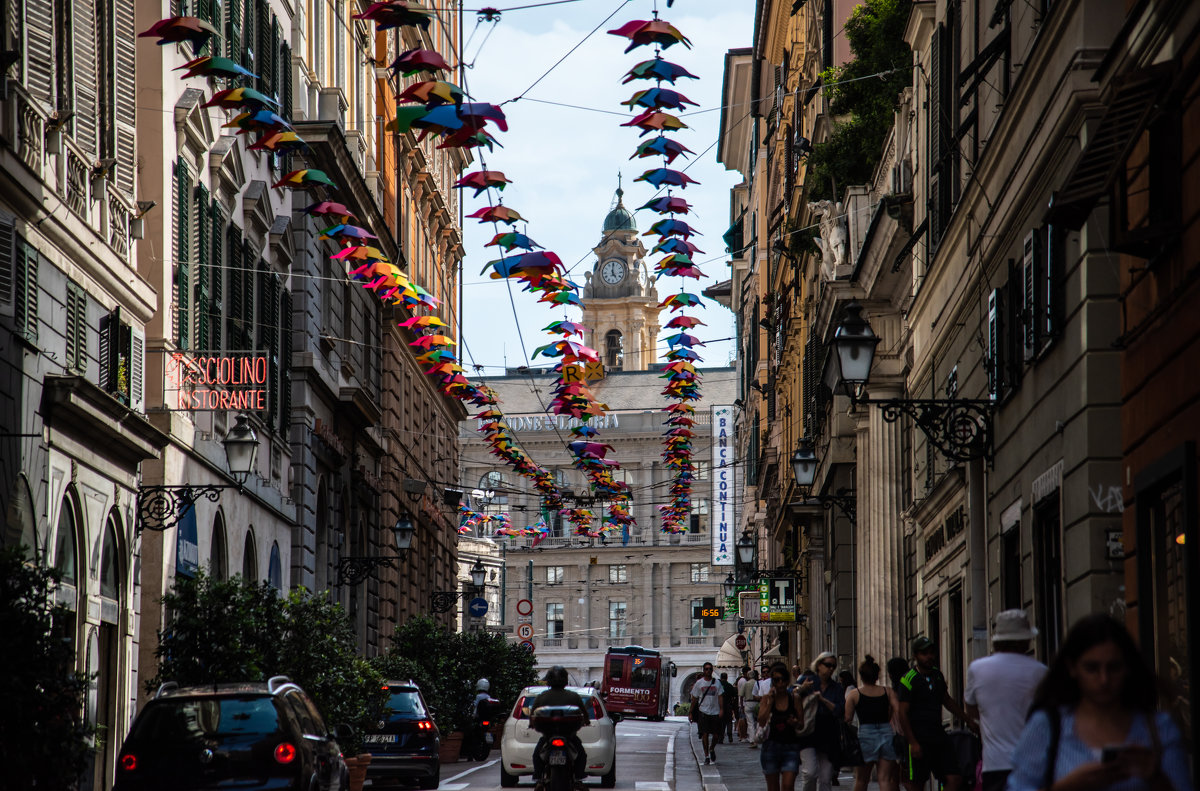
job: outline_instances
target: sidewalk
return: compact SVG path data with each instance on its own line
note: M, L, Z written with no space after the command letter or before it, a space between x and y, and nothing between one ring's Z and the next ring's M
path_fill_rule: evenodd
M738 743L735 738L733 745L727 742L716 746L717 763L709 765L703 765L702 746L694 725L690 723L688 727L692 757L701 776L703 791L765 791L766 784L759 760L759 750L750 748L749 743ZM843 769L839 776L839 788L845 791L852 791L854 782L851 770ZM878 791L878 784L873 781L868 785L869 791Z

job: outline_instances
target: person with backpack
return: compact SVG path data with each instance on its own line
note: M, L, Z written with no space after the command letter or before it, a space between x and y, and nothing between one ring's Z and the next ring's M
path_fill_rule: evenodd
M733 724L737 706L737 700L736 689L733 684L728 681L728 672L721 672L719 678L722 689L722 716L721 731L717 738L717 743L723 743L728 739L729 743L733 744Z
M845 709L845 690L835 679L837 664L836 656L829 652L822 652L813 662L809 671L804 677L806 681L798 687L802 694L818 694L815 723L811 732L801 738L801 791L829 791L832 786L833 775L835 770L834 759L840 752L841 725Z
M1123 625L1105 612L1085 616L1071 627L1035 694L1030 715L1014 749L1014 768L1008 778L1007 791L1192 791L1187 753L1179 731L1169 714L1158 710L1159 691L1155 674Z
M803 708L800 698L801 690L808 692L813 688L809 682L793 688L788 688L791 677L786 665L780 661L770 666L767 682L771 685L759 701L757 721L760 726L765 726L766 734L761 746L760 761L768 791L794 791L796 778L800 765L800 737L796 731L801 724Z

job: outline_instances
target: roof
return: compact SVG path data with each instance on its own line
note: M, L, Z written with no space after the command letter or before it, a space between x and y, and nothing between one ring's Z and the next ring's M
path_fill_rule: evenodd
M614 371L607 374L605 379L590 383L590 388L597 399L608 406L610 412L656 410L662 409L667 403L661 393L664 383L661 370L642 371ZM553 396L552 391L558 380L552 372L546 371L535 374L481 378L480 382L494 389L499 397L501 409L508 415L545 413ZM738 377L734 367L697 369L703 378L701 385L702 400L696 404L698 408L707 408L714 404L732 404L737 397Z
M625 230L633 231L637 230L633 215L624 207L622 199L624 190L619 187L616 191L616 203L605 217L602 231L607 232Z

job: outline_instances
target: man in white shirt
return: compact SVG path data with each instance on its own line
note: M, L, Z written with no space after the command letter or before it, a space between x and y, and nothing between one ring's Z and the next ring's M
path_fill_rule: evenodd
M705 754L705 765L715 762L715 743L723 727L724 699L722 683L713 677L713 665L706 662L703 666L703 676L694 683L691 692L691 711L695 712L693 719L697 724L699 734Z
M744 708L744 697L743 690L747 684L752 684L751 671L749 666L743 666L741 675L737 680L736 684L737 718L737 724L738 742L747 742L747 729L746 712Z
M1038 632L1031 627L1024 611L1017 609L1000 612L996 617L992 636L994 654L974 661L969 665L965 692L966 710L969 716L979 720L983 744L982 791L1002 791L1013 768L1013 751L1024 726L1035 691L1047 671L1046 665L1027 655L1030 641Z

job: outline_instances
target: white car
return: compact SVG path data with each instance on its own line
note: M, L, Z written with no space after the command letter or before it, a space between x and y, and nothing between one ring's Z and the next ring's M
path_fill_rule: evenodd
M530 686L522 690L511 715L505 723L501 740L500 785L507 788L516 786L522 775L533 775L533 753L541 735L529 725L529 708L540 693L547 690L548 686ZM614 718L608 714L596 689L589 687L566 687L581 696L589 710L589 724L580 729L578 735L586 753L586 775L600 777L600 787L612 789L615 785L615 761L616 739Z

